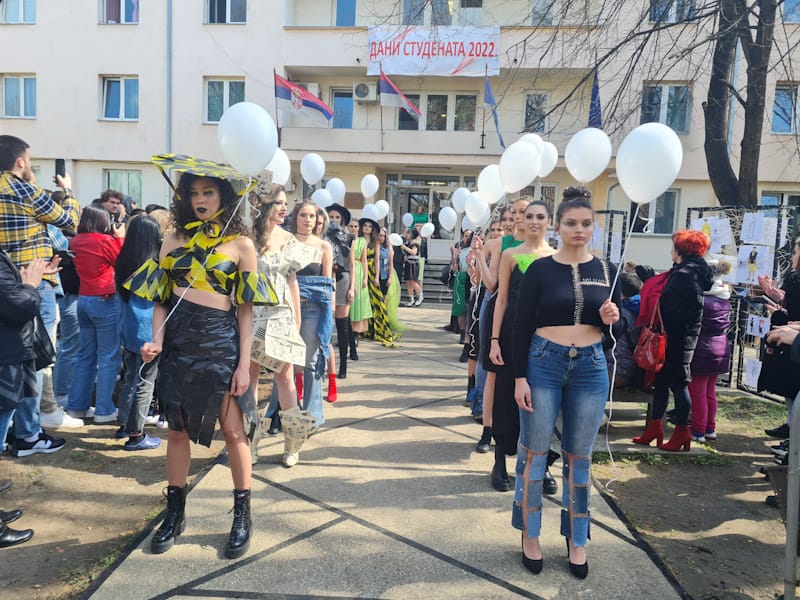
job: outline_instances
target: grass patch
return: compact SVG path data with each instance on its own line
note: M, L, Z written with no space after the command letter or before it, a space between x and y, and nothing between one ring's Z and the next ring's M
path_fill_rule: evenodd
M767 427L772 427L786 419L786 409L785 405L750 395L735 395L719 394L717 420L725 421L733 425L741 425L751 429L760 430Z
M732 460L724 455L715 452L704 454L668 453L614 453L614 459L617 464L642 465L656 466L665 465L690 465L713 466L723 466L731 464ZM605 452L594 452L592 462L599 465L612 464L609 454Z

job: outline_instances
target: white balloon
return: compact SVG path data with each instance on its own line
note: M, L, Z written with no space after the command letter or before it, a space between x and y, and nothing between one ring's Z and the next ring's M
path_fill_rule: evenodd
M403 244L403 238L397 233L391 233L389 237L391 245L395 246L399 246Z
M258 105L250 102L240 102L228 108L221 117L218 125L217 134L219 148L226 161L235 169L245 175L254 176L267 167L274 155L278 144L277 129L270 115Z
M420 231L420 235L425 238L428 238L432 236L435 230L434 223L428 222L422 225L422 227Z
M636 128L628 134L621 144L617 154L616 169L620 184L628 197L638 204L646 204L657 198L671 186L679 172L682 163L683 153L680 139L670 127L660 123L647 123Z
M332 178L326 183L325 188L330 194L333 200L333 202L340 203L344 200L346 189L344 182L338 178Z
M413 217L411 213L405 213L402 218L402 223L407 227L411 227L413 223Z
M378 221L377 210L375 205L371 203L364 205L362 212L362 218L366 218L370 219L374 221Z
M440 211L438 217L441 227L448 231L452 231L455 227L457 220L458 216L456 212L453 208L449 206L444 206Z
M311 196L311 198L317 206L322 208L326 208L333 203L333 199L331 193L327 189L321 188L322 189L315 190Z
M313 186L321 180L325 172L325 164L324 160L319 154L313 153L308 153L302 160L300 166L301 175L306 183L311 186Z
M361 189L362 193L365 198L369 198L375 195L379 188L379 181L377 177L373 174L367 174L362 178L361 185Z
M377 210L378 220L384 219L388 214L390 209L389 203L385 200L382 199L375 202L375 206Z
M467 200L465 207L465 215L474 223L478 222L483 216L485 212L489 210L488 206L479 193L473 192Z
M504 195L504 191L500 176L500 168L498 164L492 164L484 168L479 175L478 180L478 192L487 204L494 204Z
M501 157L499 165L500 175L503 188L506 193L515 193L527 186L536 178L540 170L541 156L533 143L517 142L506 148Z
M565 161L570 174L578 181L585 184L597 178L608 166L612 153L612 145L610 139L602 130L595 128L586 128L577 132L570 140L565 151Z
M539 154L541 155L543 151L544 142L542 138L538 135L534 133L528 133L521 137L518 141L527 143L531 144L535 146Z
M452 197L452 204L457 213L463 213L465 209L465 203L471 192L466 188L461 187L455 190Z
M275 152L272 159L266 168L272 172L272 182L279 185L284 185L288 182L291 172L291 166L289 158L281 148L276 148Z
M491 217L491 211L487 209L483 217L480 221L476 222L475 225L477 227L482 227L486 226L489 222Z
M558 160L558 151L555 145L549 142L545 142L543 145L543 150L541 154L541 163L538 176L542 178L547 177L552 172L556 165Z
M474 230L475 226L471 219L467 216L466 215L462 218L461 227L462 232L469 230Z

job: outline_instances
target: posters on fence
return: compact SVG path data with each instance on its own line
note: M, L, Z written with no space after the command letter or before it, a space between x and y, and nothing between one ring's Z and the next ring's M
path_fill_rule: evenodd
M746 333L749 335L760 338L765 336L770 331L770 318L751 314L748 314L746 329Z
M729 219L716 217L703 217L692 221L691 225L691 229L704 232L711 239L711 246L709 252L715 254L735 254L735 246Z
M764 215L763 213L753 212L748 212L743 215L742 226L740 237L742 244L762 244L766 243L771 245L775 243L777 237L778 217Z
M757 389L762 364L760 360L750 358L747 359L745 364L744 383L746 386Z
M745 285L757 285L759 276L772 276L774 261L773 251L771 247L765 245L753 244L744 244L739 249L736 268L736 282Z

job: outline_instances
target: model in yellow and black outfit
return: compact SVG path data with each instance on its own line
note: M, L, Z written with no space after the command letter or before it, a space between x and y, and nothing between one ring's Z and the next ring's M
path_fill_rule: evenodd
M380 227L378 223L368 218L360 218L359 223L361 235L367 240L366 253L368 268L368 281L369 297L372 314L372 330L374 334L374 339L387 347L397 346L393 338L393 334L389 322L388 313L384 295L380 287L379 234Z
M158 265L153 259L141 267L125 285L135 294L154 300L153 340L141 348L143 360L147 363L160 355L158 395L166 403L169 431L167 452L168 506L163 522L151 540L151 551L157 554L168 550L185 527L184 513L187 477L191 459L190 441L209 446L218 419L224 435L234 486L234 521L225 551L226 558L238 558L248 549L250 540L250 495L251 457L249 445L258 417L253 396L248 394L250 353L252 341L253 304L276 304L275 292L266 277L258 273L255 248L244 224L236 212L237 194L228 180L185 172L180 177L171 209L175 230L164 237Z

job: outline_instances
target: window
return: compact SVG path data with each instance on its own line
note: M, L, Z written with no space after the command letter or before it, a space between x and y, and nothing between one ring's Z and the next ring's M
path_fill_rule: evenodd
M541 93L526 93L524 131L529 132L540 133L545 132L546 126L546 117L548 98L547 94Z
M231 106L245 100L245 80L207 80L206 85L206 101L205 122L214 123L220 120L225 110Z
M531 23L534 27L543 26L553 26L553 16L554 0L533 0L531 7Z
M425 25L428 20L431 26L448 26L452 24L452 10L451 8L452 0L403 0L403 25L418 26ZM427 6L430 6L429 18L425 18L428 15Z
M665 124L672 128L677 133L688 133L689 127L690 106L691 102L689 87L685 85L647 85L643 87L640 123L657 122Z
M482 25L483 16L482 5L483 4L482 0L460 0L460 7L457 14L458 20L458 24L464 26L478 26Z
M477 105L477 95L451 92L442 92L419 95L408 94L407 97L419 108L422 113L420 120L424 125L424 129L428 131L474 131ZM398 130L416 130L421 129L419 122L402 108L398 113Z
M139 114L138 102L139 98L139 85L138 78L132 77L103 77L103 119L112 120L138 120Z
M424 25L424 11L426 4L426 0L403 0L403 25Z
M800 0L786 0L783 4L783 21L789 23L800 23Z
M103 170L104 189L112 189L130 196L141 206L142 188L142 172L137 170Z
M787 85L783 84L776 87L775 97L773 109L772 124L772 133L787 133L792 134L798 132L800 123L800 114L798 114L798 90L800 90L800 86L796 85Z
M353 110L354 110L352 90L335 90L333 93L333 128L351 129L353 124Z
M217 24L246 23L246 0L207 0L207 18L206 22L210 24Z
M529 196L532 198L545 202L551 215L555 214L555 202L557 195L557 185L549 183L541 183L539 184L526 187L519 192L520 197Z
M36 5L35 0L4 0L0 5L0 22L8 24L31 24L36 22Z
M103 0L103 13L102 22L106 24L125 24L138 23L139 19L139 6L140 0Z
M660 22L673 23L694 17L695 11L695 0L650 0L650 22Z
M36 80L35 76L7 75L3 77L3 117L32 118L36 117Z
M336 26L354 26L356 19L356 0L337 0L336 5Z
M461 8L482 8L482 0L460 0L460 4Z
M652 202L639 206L639 211L637 219L633 226L632 231L635 233L671 235L674 231L674 227L677 207L677 191L667 191ZM636 209L636 204L631 202L629 215L632 217Z
M431 18L431 26L450 26L452 23L452 15L450 5L452 1L446 0L431 0L431 7L432 11Z

